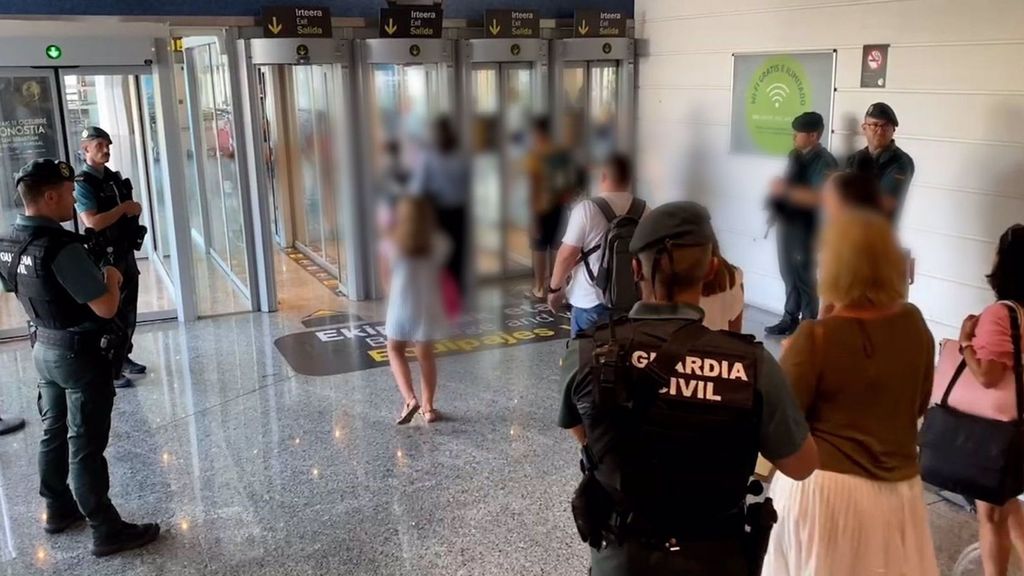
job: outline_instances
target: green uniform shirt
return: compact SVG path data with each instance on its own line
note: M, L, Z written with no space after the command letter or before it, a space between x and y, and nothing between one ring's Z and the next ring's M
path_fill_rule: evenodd
M876 155L872 155L868 148L861 149L848 158L846 164L846 169L861 172L870 172L878 178L882 193L896 201L896 216L900 212L915 171L914 160L893 141L888 147L882 150Z
M58 280L75 300L80 303L86 304L103 296L107 291L107 286L102 273L92 261L84 247L79 244L69 244L58 253L53 263L53 271ZM50 218L19 215L16 221L16 226L23 227L48 227L62 229L61 225ZM11 291L7 283L3 282L3 291Z
M84 182L76 181L75 186L76 209L79 214L90 211L96 211L98 208L98 201L97 196L100 191L94 190ZM101 179L105 176L105 170L98 170L90 165L86 164L83 169Z
M768 460L775 461L794 455L802 446L810 433L804 415L800 410L778 362L767 350L761 348L761 355L758 362L756 387L763 399L759 450ZM576 400L578 386L589 386L590 366L579 366L578 340L570 340L562 365L565 390L558 423L560 427L568 429L584 424ZM703 317L702 310L695 306L674 304L655 304L640 302L630 313L630 317L640 319L687 319L698 321Z

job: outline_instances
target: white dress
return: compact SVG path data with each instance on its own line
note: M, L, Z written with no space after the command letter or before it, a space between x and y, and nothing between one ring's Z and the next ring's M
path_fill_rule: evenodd
M451 241L444 235L439 233L434 236L431 253L427 256L412 258L401 255L389 242L384 246L384 252L389 258L391 269L391 279L385 326L386 336L392 340L416 342L427 342L446 338L449 333L442 294L442 273L451 250Z
M923 487L919 477L897 482L884 482L853 475L818 471L805 481L797 482L777 473L772 483L770 492L780 519L772 532L762 576L939 576L924 500Z

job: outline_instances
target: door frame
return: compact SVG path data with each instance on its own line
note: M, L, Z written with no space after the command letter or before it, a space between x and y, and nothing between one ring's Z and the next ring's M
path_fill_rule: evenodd
M169 38L164 36L142 35L119 37L116 43L105 37L61 36L59 42L64 52L59 60L51 60L45 56L47 45L53 41L50 37L0 37L0 51L12 65L0 67L0 71L8 71L16 76L45 74L51 76L55 95L56 119L62 134L59 140L62 154L65 158L71 153L66 116L66 106L62 70L75 67L82 71L106 70L113 74L151 74L154 85L154 103L157 125L155 137L167 159L160 173L149 178L160 177L166 190L175 189L184 178L184 166L181 160L181 150L176 138L169 137L166 127L176 125L176 101L172 68L173 62ZM169 230L171 265L176 270L177 282L170 282L168 287L175 299L175 315L180 322L196 319L196 306L190 244L184 235L187 231L187 207L179 195L169 194L171 225ZM27 328L0 331L0 339L27 336ZM146 322L148 314L142 313L139 319ZM170 281L169 275L164 275L162 281Z
M353 152L358 158L361 193L352 213L361 217L363 249L354 269L357 275L350 281L353 292L352 298L358 300L381 297L383 290L379 276L379 260L376 249L378 241L375 220L377 190L375 159L379 153L372 117L378 109L375 102L373 68L377 65L414 65L433 64L446 66L446 86L452 118L458 124L462 124L456 109L462 101L460 97L458 71L455 59L455 42L449 39L411 39L367 38L353 41L353 51L356 64L351 103L355 104L360 145L353 146Z
M590 163L590 145L592 133L591 109L592 103L590 79L592 64L596 62L606 63L613 62L618 69L618 98L617 135L620 148L635 160L637 131L635 110L636 94L635 53L635 40L631 38L572 38L552 40L551 59L552 88L550 101L553 114L561 118L565 103L564 94L564 69L570 65L582 64L584 69L584 123L583 132L584 162ZM562 121L554 122L554 136L560 141L564 140L566 128Z
M350 104L352 61L351 41L337 37L344 35L335 30L335 38L313 39L239 38L235 44L239 66L240 94L246 133L252 136L246 140L247 158L246 173L255 190L250 207L256 241L254 250L258 276L258 305L260 310L270 312L278 310L278 291L275 273L274 256L277 249L273 229L274 210L270 187L270 174L265 163L261 161L261 153L264 147L259 128L262 121L262 105L259 90L258 68L262 66L290 66L311 64L330 65L329 92L329 119L327 126L332 141L338 144L332 153L337 164L351 169L341 171L334 193L334 212L330 214L321 213L321 219L332 218L345 252L345 270L338 269L339 291L353 299L359 298L352 285L362 272L359 255L364 251L361 217L351 206L358 205L355 174L357 165L352 155L349 141L354 132L348 124L357 115ZM291 201L294 193L277 190L287 228L293 227ZM275 76L273 83L280 90L292 89L292 82L282 82L277 69L267 76ZM280 122L284 99L276 93L274 105ZM304 252L320 264L327 264L316 257Z

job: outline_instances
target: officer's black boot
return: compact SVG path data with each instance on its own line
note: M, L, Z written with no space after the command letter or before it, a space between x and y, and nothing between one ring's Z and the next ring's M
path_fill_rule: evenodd
M798 326L798 321L788 316L786 316L778 323L765 329L765 333L772 336L788 336L793 334L796 330Z
M114 381L114 388L122 389L123 388L128 388L133 386L133 382L126 374L122 373L119 378Z
M92 554L97 557L102 557L142 547L156 540L160 532L159 524L151 523L137 525L121 521L114 529L94 530Z
M48 534L59 534L85 520L85 518L77 508L73 508L63 511L47 511L46 520L44 526L44 532Z
M125 374L132 375L138 375L146 373L147 369L147 366L136 362L129 357L126 357L124 364L124 370Z

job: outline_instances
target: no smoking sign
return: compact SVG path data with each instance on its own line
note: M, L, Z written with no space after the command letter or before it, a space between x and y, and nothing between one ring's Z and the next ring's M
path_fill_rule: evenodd
M863 49L861 79L861 88L884 88L886 84L888 53L889 45L865 45Z

